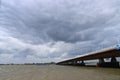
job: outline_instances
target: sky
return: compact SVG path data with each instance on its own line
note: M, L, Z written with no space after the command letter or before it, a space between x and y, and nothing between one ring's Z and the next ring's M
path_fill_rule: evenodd
M50 62L54 61L56 62L83 54L94 51L113 46L120 42L120 31L119 33L120 27L120 0L99 0L101 1L95 0L1 0L0 7L0 63L24 63L41 62Z

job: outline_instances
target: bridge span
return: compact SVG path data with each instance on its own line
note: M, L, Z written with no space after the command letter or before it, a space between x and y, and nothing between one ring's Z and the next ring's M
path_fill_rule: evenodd
M81 55L77 57L62 61L58 62L57 65L74 65L85 66L85 65L84 61L89 60L99 60L99 61L96 65L96 66L103 67L116 67L114 68L119 67L120 67L119 63L116 58L116 57L120 57L120 49L115 48L117 47L114 47L110 48L106 48L99 51L97 51L89 53L82 55ZM111 61L109 62L105 62L104 58L105 59L106 58L111 58Z

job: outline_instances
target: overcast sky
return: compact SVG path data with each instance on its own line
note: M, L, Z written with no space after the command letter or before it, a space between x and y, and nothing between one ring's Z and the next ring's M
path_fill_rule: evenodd
M38 62L43 62L60 61L65 59L70 58L93 51L101 49L101 48L110 47L116 44L120 41L120 0L99 0L101 1L95 0L1 0L0 9L0 63L17 63Z

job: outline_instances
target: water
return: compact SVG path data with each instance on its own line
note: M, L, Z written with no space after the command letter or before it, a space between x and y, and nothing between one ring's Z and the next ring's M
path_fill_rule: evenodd
M66 66L50 65L39 66L37 65L0 65L0 80L120 80L120 69L106 68L90 67L82 67Z

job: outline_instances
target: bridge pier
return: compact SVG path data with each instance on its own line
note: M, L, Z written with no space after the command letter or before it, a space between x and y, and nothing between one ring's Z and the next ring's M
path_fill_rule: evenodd
M77 65L77 61L73 61L73 65Z
M99 59L99 63L97 63L97 66L101 67L105 67L118 68L120 67L119 65L119 61L118 63L115 57L112 57L111 60L111 62L106 62L105 63L104 58Z
M82 60L80 64L80 66L85 66L85 64L83 60Z
M85 66L85 64L83 60L81 61L75 61L77 62L73 65L80 66Z

